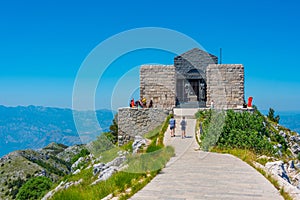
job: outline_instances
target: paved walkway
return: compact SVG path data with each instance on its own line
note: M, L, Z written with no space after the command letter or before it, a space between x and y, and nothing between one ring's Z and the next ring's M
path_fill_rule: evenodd
M204 152L194 150L199 147L195 141L194 133L195 131L195 119L187 119L187 134L188 138L182 139L180 135L181 133L179 126L176 131L176 137L171 139L169 130L166 132L164 140L165 144L174 146L176 155L170 160L165 168L146 186L132 197L133 200L158 199L172 199L176 200L187 199L228 199L232 200L253 199L269 200L283 199L270 182L254 169L247 164L231 155Z

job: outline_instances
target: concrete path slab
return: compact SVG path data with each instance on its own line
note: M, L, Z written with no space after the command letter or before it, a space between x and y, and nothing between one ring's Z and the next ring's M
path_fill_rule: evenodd
M198 146L195 140L195 124L196 120L192 119L187 119L187 138L182 139L179 125L179 121L177 121L176 137L171 138L169 128L165 134L164 141L166 145L171 145L175 147L175 156L168 163L164 169L146 186L132 197L133 200L158 199L178 200L189 199L227 199L234 200L251 199L272 200L283 199L279 193L272 184L253 168L239 159L231 155L206 152L196 150Z

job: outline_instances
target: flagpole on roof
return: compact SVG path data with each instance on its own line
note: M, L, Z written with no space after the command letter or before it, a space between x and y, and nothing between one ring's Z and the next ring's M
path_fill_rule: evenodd
M222 48L220 48L220 59L219 64L222 64Z

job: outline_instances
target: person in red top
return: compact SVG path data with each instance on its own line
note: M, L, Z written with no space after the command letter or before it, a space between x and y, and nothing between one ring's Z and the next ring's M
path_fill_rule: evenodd
M130 102L130 107L133 108L135 107L135 102L133 97L132 100Z

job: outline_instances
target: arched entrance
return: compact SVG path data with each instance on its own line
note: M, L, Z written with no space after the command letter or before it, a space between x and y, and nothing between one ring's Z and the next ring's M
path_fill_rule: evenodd
M191 69L191 70L187 72L184 76L178 77L176 81L176 86L177 106L180 107L192 107L190 108L199 107L205 107L206 105L206 82L197 69Z

